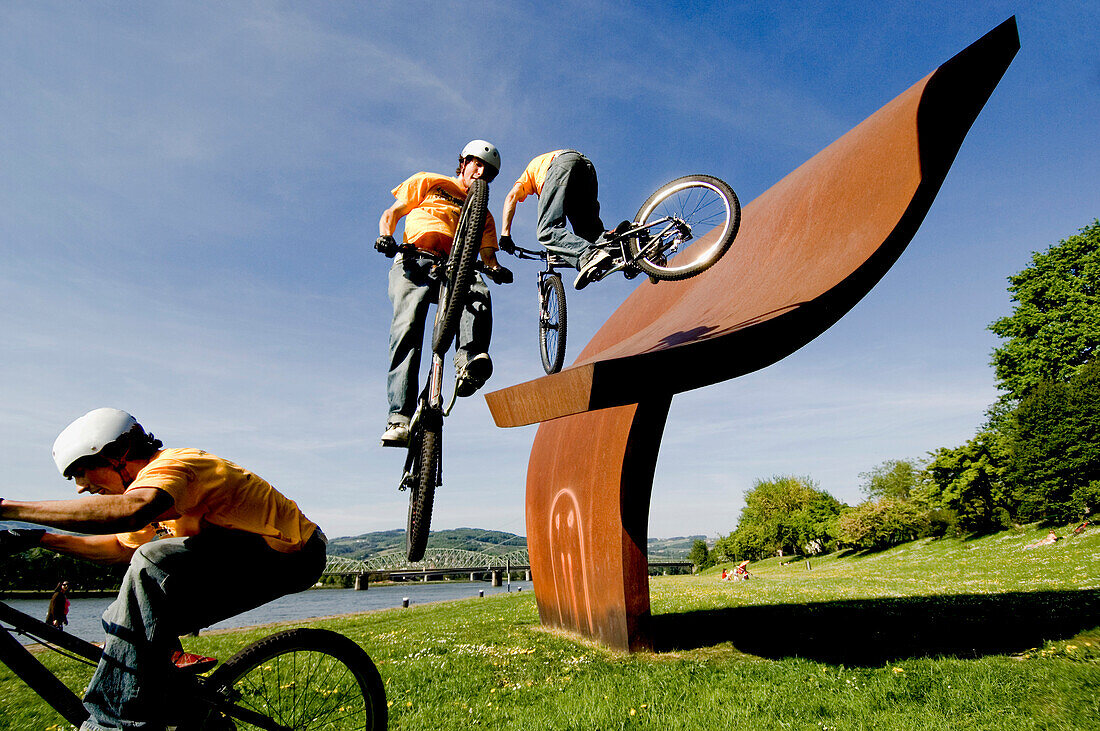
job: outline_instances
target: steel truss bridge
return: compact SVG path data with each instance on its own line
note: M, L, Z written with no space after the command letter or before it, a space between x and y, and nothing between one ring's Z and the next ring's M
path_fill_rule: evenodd
M423 560L413 563L408 561L406 555L400 551L386 553L363 560L337 556L328 556L324 575L399 574L403 575L488 572L510 570L525 570L529 568L529 551L525 548L500 555L454 549L426 549Z
M530 571L528 550L525 548L500 555L454 549L427 549L422 560L415 563L409 562L403 551L393 551L363 560L337 556L328 556L324 575L335 576L384 576L396 579L461 574L496 574L508 571ZM655 561L649 563L649 569L692 568L691 561Z

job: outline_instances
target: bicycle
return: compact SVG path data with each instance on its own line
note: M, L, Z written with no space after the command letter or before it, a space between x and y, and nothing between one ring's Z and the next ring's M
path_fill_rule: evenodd
M442 430L444 417L450 414L458 394L453 391L445 405L443 393L444 357L455 338L460 317L476 271L482 268L477 260L488 209L488 185L483 179L472 181L460 213L450 254L446 256L423 251L406 244L381 252L390 257L401 253L434 260L430 276L439 281L431 350L431 365L427 381L418 399L417 407L410 420L408 450L399 489L410 492L405 554L410 562L422 560L426 548L436 488L442 484Z
M681 280L695 276L714 265L730 248L739 228L740 206L737 196L727 183L713 176L697 174L681 177L663 185L644 202L632 222L625 222L607 234L599 245L612 256L612 265L594 278L598 281L620 270L630 280L644 272L652 282ZM544 261L545 268L538 273L540 351L545 372L549 374L557 373L563 365L566 345L567 311L564 285L555 267L566 266L565 260L548 250L534 251L516 246L512 253L519 258Z
M204 719L200 727L209 731L229 731L254 728L266 731L304 731L308 729L385 729L389 719L384 686L374 663L360 646L343 635L325 629L297 628L275 633L244 648L207 675L187 675L189 696L179 705L196 711ZM101 655L101 647L63 632L0 601L0 661L70 723L79 727L89 716L79 697L14 637L21 634L73 661L95 666Z

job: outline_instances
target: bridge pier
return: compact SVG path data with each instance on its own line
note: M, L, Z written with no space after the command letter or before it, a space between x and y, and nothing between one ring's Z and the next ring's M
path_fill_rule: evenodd
M495 570L491 572L491 586L496 587L500 587L502 584L501 576L502 572L499 570Z
M369 587L369 575L365 573L360 573L355 576L354 587L354 591L366 591Z

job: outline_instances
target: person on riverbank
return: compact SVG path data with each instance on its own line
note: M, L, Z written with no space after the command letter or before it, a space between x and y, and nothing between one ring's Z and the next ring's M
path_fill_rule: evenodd
M51 597L46 620L48 624L59 629L64 629L64 626L68 624L68 614L70 605L70 601L67 596L69 585L68 581L62 581L57 586Z
M90 535L53 534L40 529L0 531L0 548L6 554L34 546L103 563L130 562L117 598L102 615L106 636L102 658L83 698L90 716L80 731L110 731L123 728L154 728L202 721L192 717L199 709L174 707L174 686L183 680L179 669L204 659L181 652L179 637L315 584L325 567L327 542L321 530L291 501L258 476L233 463L197 449L168 449L125 411L105 408L89 412L69 425L54 442L53 457L60 473L89 495L70 500L34 501L0 500L0 519L37 524Z

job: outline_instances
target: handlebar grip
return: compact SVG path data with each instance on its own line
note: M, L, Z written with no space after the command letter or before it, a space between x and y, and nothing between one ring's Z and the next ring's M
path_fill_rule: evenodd
M0 556L14 555L40 544L42 537L46 531L42 529L17 529L13 529L0 531Z

